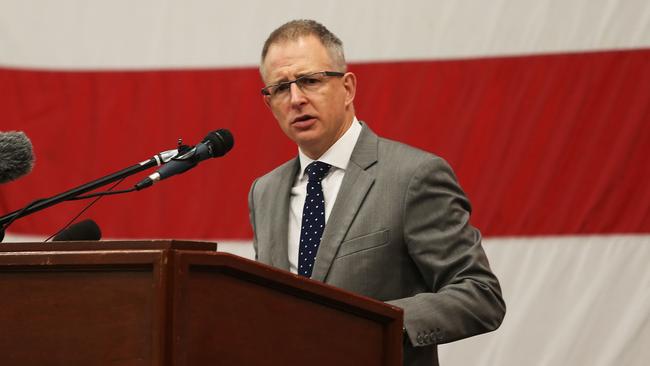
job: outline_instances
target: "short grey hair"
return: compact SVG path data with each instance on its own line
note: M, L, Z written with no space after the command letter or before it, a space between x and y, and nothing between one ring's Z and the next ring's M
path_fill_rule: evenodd
M260 72L263 77L263 65L269 49L272 45L288 41L294 41L300 38L310 36L315 36L328 51L336 69L331 71L347 72L347 68L342 41L323 25L313 20L307 19L299 19L290 21L275 29L269 36L265 42L262 50L260 66Z

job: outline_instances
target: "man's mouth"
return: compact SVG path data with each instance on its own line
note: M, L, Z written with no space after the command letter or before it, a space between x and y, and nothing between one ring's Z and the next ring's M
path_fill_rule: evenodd
M309 115L303 115L294 119L292 123L294 123L303 122L314 118L313 116Z

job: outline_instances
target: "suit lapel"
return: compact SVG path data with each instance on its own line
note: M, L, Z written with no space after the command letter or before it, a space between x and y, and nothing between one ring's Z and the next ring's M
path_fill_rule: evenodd
M272 221L270 237L272 242L271 265L289 271L288 250L288 228L287 221L289 216L290 204L290 196L293 182L300 165L299 161L296 157L292 163L287 164L280 174L276 184L272 188L269 192L273 197L270 197L272 210L270 214L270 219Z
M369 190L373 186L375 175L366 170L377 162L377 153L378 137L363 123L363 128L352 154L343 179L340 189L323 234L312 274L312 279L324 282L333 260Z

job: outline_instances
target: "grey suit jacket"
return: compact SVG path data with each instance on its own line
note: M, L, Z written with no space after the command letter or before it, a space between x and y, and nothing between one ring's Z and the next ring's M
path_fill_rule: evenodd
M404 324L408 338L404 350L404 365L438 365L436 344L449 342L496 329L505 315L505 306L497 279L491 271L482 247L480 232L469 224L471 207L448 164L439 157L403 144L378 137L364 124L327 223L317 255L312 279L395 305L404 309ZM289 268L287 243L290 191L299 168L299 161L296 157L254 182L249 194L250 217L254 232L254 243L257 260L285 270Z

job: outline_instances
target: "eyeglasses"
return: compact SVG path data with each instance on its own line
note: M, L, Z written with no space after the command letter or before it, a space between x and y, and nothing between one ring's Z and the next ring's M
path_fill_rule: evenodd
M288 95L292 84L294 83L303 91L316 91L322 86L327 76L328 77L341 77L345 75L344 73L331 71L322 71L304 75L297 78L295 80L283 82L265 87L261 89L262 95L269 96L273 98L279 98Z

